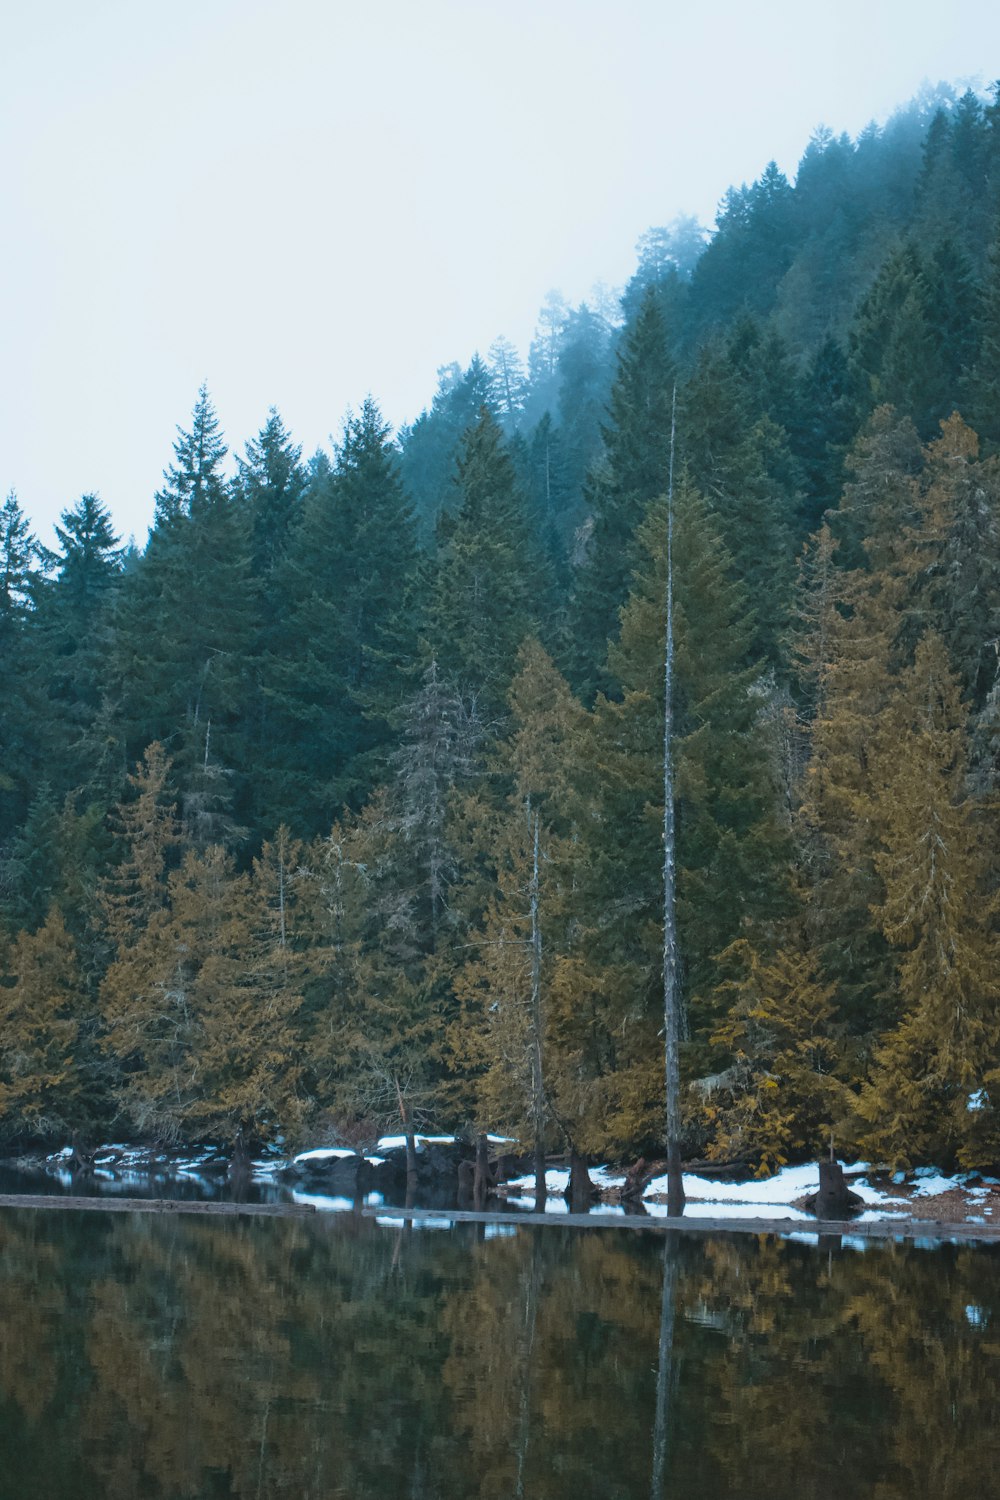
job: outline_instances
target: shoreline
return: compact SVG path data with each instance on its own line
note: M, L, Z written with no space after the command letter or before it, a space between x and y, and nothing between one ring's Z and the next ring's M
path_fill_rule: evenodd
M661 1233L765 1234L821 1240L850 1239L988 1243L1000 1242L1000 1226L935 1219L924 1220L896 1215L873 1220L809 1220L764 1216L751 1218L677 1217L601 1213L599 1209L586 1214L549 1214L515 1209L501 1211L358 1205L351 1209L322 1211L311 1205L292 1202L276 1204L160 1199L133 1199L78 1195L0 1194L0 1208L175 1215L201 1214L216 1217L259 1217L315 1219L325 1212L352 1215L384 1223L416 1224L432 1220L439 1227L461 1223L531 1227L608 1228Z

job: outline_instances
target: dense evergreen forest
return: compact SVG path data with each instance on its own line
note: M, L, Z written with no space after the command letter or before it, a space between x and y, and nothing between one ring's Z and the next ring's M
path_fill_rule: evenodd
M620 308L546 302L526 364L503 338L467 368L443 368L431 406L394 438L371 397L348 419L336 450L306 460L274 409L226 478L227 448L206 389L176 441L144 552L123 546L100 499L88 493L64 511L54 552L39 545L15 494L0 510L0 1131L8 1142L119 1134L166 1139L361 1138L392 1117L508 1133L621 1158L662 1144L662 751L666 490L672 393L677 390L675 530L677 873L687 1154L773 1165L836 1140L882 1162L996 1165L1000 1155L1000 84L989 99L939 93L852 139L817 131L791 184L774 165L724 198L711 236L686 218L646 234Z

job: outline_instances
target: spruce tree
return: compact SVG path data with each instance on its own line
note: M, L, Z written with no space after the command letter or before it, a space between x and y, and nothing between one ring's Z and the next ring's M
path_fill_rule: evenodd
M820 1155L829 1142L831 1129L839 1128L849 1112L851 1099L842 1075L842 1046L838 1034L834 984L821 982L806 931L794 923L761 947L739 938L720 958L726 976L719 993L731 1004L713 1039L727 1065L722 1072L707 1080L698 1095L712 1139L711 1153L724 1160L754 1158L762 1169L775 1170L801 1154Z
M56 906L35 933L22 932L11 945L4 964L5 979L0 988L0 1132L8 1139L16 1136L49 1140L69 1133L86 1124L88 1088L83 1075L79 1044L81 1001L84 985L75 947Z
M0 717L0 840L5 839L24 816L41 775L40 752L47 734L45 698L34 669L36 660L33 606L42 574L43 554L13 490L9 492L0 510L0 688L5 709Z
M584 499L591 514L585 559L579 570L571 613L571 678L586 695L606 681L601 674L608 642L617 633L618 613L627 598L629 581L638 558L636 533L651 500L665 492L669 456L671 407L676 375L659 301L651 287L643 297L633 322L626 328L617 356L617 367L608 403L608 421L603 430L605 453L592 476Z
M1000 238L995 238L990 246L982 286L979 313L975 330L977 345L970 369L966 373L960 408L982 441L985 453L994 454L1000 449Z
M862 1149L897 1166L929 1161L952 1163L969 1123L968 1097L981 1087L999 1042L996 938L993 931L995 900L987 888L989 839L984 837L983 815L966 794L966 712L941 637L929 632L918 646L914 663L903 675L882 727L876 809L881 846L874 859L885 893L873 913L898 962L899 1021L883 1037L874 1058L871 1076L859 1101Z
M457 465L457 507L443 515L438 528L437 552L428 606L427 633L431 649L441 671L480 698L484 715L500 712L513 674L517 649L525 635L534 627L544 607L547 578L541 551L529 537L523 500L514 469L497 424L485 407L463 438Z
M253 576L270 580L284 555L291 535L300 517L300 509L307 482L306 472L301 462L301 448L293 443L276 408L271 407L265 424L256 438L246 441L244 457L237 456L237 486L242 504L249 516L250 565Z
M414 523L400 483L397 460L377 404L369 398L346 424L333 469L316 477L304 499L302 516L276 577L285 615L276 624L259 667L265 701L256 797L264 808L298 832L311 835L325 829L344 804L358 806L373 783L386 775L387 757L395 736L395 722L415 672L421 601Z
M997 642L1000 638L1000 469L996 460L978 461L978 439L956 414L941 424L941 437L929 446L919 486L919 515L909 539L913 575L909 608L917 627L930 627L942 636L963 691L973 711L981 711L997 676Z
M208 392L201 387L189 431L179 430L174 462L165 472L165 483L157 495L156 518L145 553L134 569L127 571L117 620L116 675L122 702L127 752L136 757L154 739L170 745L180 786L198 775L207 755L233 775L233 802L238 814L247 795L247 703L252 676L250 665L256 609L246 518L223 477L222 466L226 451Z
M720 346L705 348L684 390L678 429L679 447L691 479L712 506L735 573L755 602L757 620L750 644L751 653L776 661L787 619L792 581L791 523L797 508L796 473L784 432L768 416L755 414L753 394L737 365Z
M658 505L640 530L643 560L609 660L610 676L620 684L621 701L600 697L578 751L577 832L571 857L578 941L552 981L559 1042L591 1081L580 1098L594 1150L662 1140L662 1059L657 1034L662 1021L662 808L664 513ZM721 1015L716 956L744 930L774 919L783 909L787 837L778 818L777 773L759 669L746 666L751 626L745 593L731 575L732 564L719 535L717 520L697 493L683 483L677 496L674 547L676 613L675 774L677 817L677 897L683 992L689 1006L687 1071L705 1071L708 1041ZM568 995L575 994L572 1015L562 1009Z
M95 494L85 494L74 508L64 511L55 529L61 548L46 555L52 578L39 595L37 671L43 679L47 698L46 755L48 772L61 792L85 786L104 800L120 789L120 746L112 729L108 699L114 644L114 606L121 582L125 551L113 529L110 514Z

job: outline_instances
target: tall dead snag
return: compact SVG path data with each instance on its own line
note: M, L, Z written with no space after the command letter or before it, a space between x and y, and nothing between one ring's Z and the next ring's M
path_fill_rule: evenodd
M667 502L666 634L664 660L664 682L665 686L663 780L664 804L664 885L663 952L666 1138L669 1216L683 1214L684 1195L680 1155L680 1140L679 1007L678 1000L675 871L676 839L673 777L673 685L674 663L673 612L673 480L676 420L676 385L673 392Z
M532 874L530 888L531 950L531 1074L535 1193L536 1208L544 1204L547 1191L544 1136L546 1117L542 1046L543 1026L541 985L542 941L539 914L539 814L531 811L529 801L529 815L531 819L533 854Z

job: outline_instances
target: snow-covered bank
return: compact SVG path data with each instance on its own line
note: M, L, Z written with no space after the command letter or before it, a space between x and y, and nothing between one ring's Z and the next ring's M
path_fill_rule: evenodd
M228 1152L212 1145L174 1149L110 1142L88 1153L83 1163L70 1146L21 1164L24 1170L40 1171L69 1191L113 1196L136 1190L150 1196L232 1196L231 1182L252 1180L255 1191L277 1201L284 1197L330 1211L375 1201L401 1202L405 1178L405 1138L385 1135L367 1151L339 1145L313 1145L293 1155L275 1144L237 1171ZM848 1185L859 1201L854 1219L859 1225L906 1220L983 1226L1000 1234L1000 1178L968 1173L949 1175L932 1166L890 1174L864 1162L842 1162ZM686 1215L688 1219L795 1221L817 1222L805 1202L820 1187L817 1162L784 1168L768 1178L742 1181L685 1173ZM419 1134L416 1139L419 1173L416 1202L447 1207L458 1200L458 1163L471 1157L472 1145L448 1134ZM594 1214L619 1217L629 1209L620 1202L626 1174L610 1165L588 1169L600 1200L593 1205ZM546 1215L566 1216L569 1171L551 1166L546 1173ZM510 1209L532 1211L535 1206L533 1173L501 1183L498 1190ZM655 1177L646 1185L638 1211L658 1219L666 1216L666 1178ZM496 1135L489 1138L494 1157L518 1143Z
M972 1174L945 1175L932 1167L921 1168L910 1174L874 1174L870 1164L841 1162L851 1190L864 1204L857 1216L858 1223L902 1216L1000 1225L1000 1180ZM684 1173L687 1217L815 1219L801 1207L803 1200L819 1190L819 1167L814 1163L783 1168L769 1178L737 1182ZM545 1175L548 1198L545 1211L566 1212L563 1198L569 1182L569 1172L550 1168ZM658 1217L666 1215L667 1179L663 1176L651 1179L643 1193L642 1206L648 1214ZM534 1176L526 1175L506 1184L508 1201L522 1208L534 1205ZM596 1187L611 1194L625 1186L625 1175L606 1166L590 1169L590 1178ZM608 1205L601 1204L598 1211L605 1212Z

